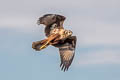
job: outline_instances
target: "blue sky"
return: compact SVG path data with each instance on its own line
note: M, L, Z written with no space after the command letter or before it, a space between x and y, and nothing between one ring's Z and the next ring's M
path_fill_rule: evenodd
M60 80L64 79L69 80L120 80L120 39L120 4L119 6L120 1L118 0L82 0L76 0L66 1L62 0L58 1L54 0L50 1L46 0L10 0L3 0L5 1L0 1L0 12L1 10L0 17L0 45L1 43L0 50L0 80ZM37 51L37 52L32 49L32 42L35 41L45 38L43 30L45 30L44 29L43 25L38 26L36 23L38 18L47 13L52 13L61 14L63 15L67 18L64 25L66 29L70 29L73 31L74 35L77 35L77 45L75 57L72 64L67 72L62 72L59 67L60 61L59 54L57 49L51 46L44 50L40 52Z

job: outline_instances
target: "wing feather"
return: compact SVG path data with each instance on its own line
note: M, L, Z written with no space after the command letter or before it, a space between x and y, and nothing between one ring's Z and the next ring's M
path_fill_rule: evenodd
M57 28L63 28L63 24L65 19L67 19L64 16L61 15L58 15L58 14L46 14L39 18L38 20L37 23L39 26L40 24L44 24L46 27L45 27L45 33L47 37L49 36L50 32L51 31L51 27L52 29L54 28L57 27ZM53 26L56 25L56 26ZM54 27L52 28L52 27Z
M70 40L70 38L66 40L67 41L63 44L59 46L60 57L61 59L61 65L60 63L61 70L67 71L73 60L75 53L76 40L76 36L72 36Z

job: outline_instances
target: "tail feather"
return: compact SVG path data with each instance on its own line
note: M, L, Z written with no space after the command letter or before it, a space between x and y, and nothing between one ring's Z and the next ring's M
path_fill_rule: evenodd
M37 41L32 43L32 48L36 50L37 51L39 51L47 47L48 45L49 47L49 44L45 45L47 46L41 49L41 45L42 46L47 42L42 40L41 41Z
M45 48L50 45L51 45L52 41L55 40L55 39L60 37L60 35L58 34L53 34L51 35L46 39L39 41L33 42L32 44L32 48L36 50L37 51L39 51Z

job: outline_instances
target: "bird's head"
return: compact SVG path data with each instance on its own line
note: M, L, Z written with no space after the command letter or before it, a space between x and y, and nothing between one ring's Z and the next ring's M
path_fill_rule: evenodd
M69 37L70 36L74 33L70 30L66 30L65 29L64 34Z
M38 25L43 24L46 26L47 26L51 25L55 23L59 23L60 25L60 22L65 20L65 17L61 15L53 14L47 14L39 18L39 20L37 22Z

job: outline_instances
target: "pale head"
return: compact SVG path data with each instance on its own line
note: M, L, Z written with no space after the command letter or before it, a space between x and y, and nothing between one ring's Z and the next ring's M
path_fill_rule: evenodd
M70 30L65 30L64 33L65 35L70 36L74 33Z

